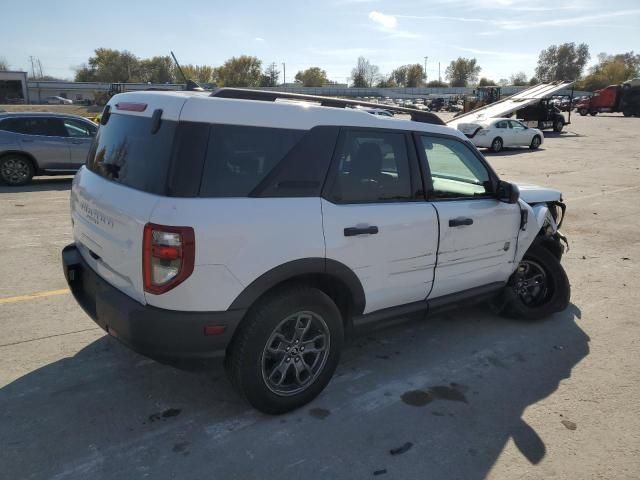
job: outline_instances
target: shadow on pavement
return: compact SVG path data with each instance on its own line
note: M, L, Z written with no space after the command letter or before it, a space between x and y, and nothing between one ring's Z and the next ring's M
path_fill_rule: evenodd
M413 321L358 337L344 353L338 372L325 392L310 405L287 415L272 417L257 413L236 397L219 366L208 372L186 372L137 356L106 335L72 356L41 367L0 389L0 460L5 478L174 478L281 478L285 476L312 478L368 478L388 473L387 478L484 479L510 438L530 464L538 464L547 453L544 439L521 418L525 409L553 393L589 351L589 338L576 323L581 311L575 306L542 322L528 323L498 318L483 308L461 310L423 321ZM563 432L562 418L550 413L547 420Z
M72 184L73 176L50 176L48 177L34 177L30 183L26 185L13 187L0 183L0 194L5 193L19 193L28 192L51 191L57 191L70 190Z

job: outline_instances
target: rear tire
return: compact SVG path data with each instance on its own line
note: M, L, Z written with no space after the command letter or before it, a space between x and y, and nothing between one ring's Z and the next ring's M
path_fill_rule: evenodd
M539 135L535 135L533 138L529 147L530 149L534 150L539 148L541 143L541 139Z
M626 109L623 111L623 115L626 117L630 117L633 116L633 111L630 109Z
M586 116L588 114L588 110L586 108L583 108L579 109L579 114L582 116Z
M332 299L319 289L305 286L285 288L269 295L253 307L239 328L227 354L227 371L233 385L253 407L266 414L281 414L303 406L320 394L330 380L338 364L343 343L344 332L341 314Z
M596 116L598 112L596 111L591 111L590 114L592 116Z
M570 285L566 273L559 260L548 250L540 245L534 245L527 251L504 291L503 314L513 318L528 320L539 320L563 310L568 306L570 299Z
M496 153L497 153L503 150L503 141L500 137L496 137L492 142L491 145L490 150Z
M31 160L24 155L14 154L10 154L0 158L0 179L6 184L10 186L21 186L30 182L35 173L35 169Z

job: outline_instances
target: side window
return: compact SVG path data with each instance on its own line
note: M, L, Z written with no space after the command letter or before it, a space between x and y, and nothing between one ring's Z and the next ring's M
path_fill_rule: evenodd
M68 136L63 124L62 120L56 118L36 117L25 119L25 125L26 133L32 135L49 136L66 137Z
M75 120L69 119L64 119L63 122L64 126L69 137L92 137L95 133L95 129L93 129L87 124L83 122Z
M337 162L334 181L328 198L337 203L369 203L395 201L408 201L412 199L410 169L406 143L404 133L378 132L362 130L347 130L338 146L334 162Z
M449 198L484 197L492 194L492 189L490 177L488 170L469 148L460 141L446 138L425 136L421 136L421 142L424 149L433 185L433 198Z
M211 129L200 192L201 197L246 197L285 156L307 131L298 130L227 125L213 125Z
M499 121L501 122L497 122L495 125L496 128L503 129L508 128L508 126L507 121Z
M20 118L11 118L3 120L0 124L0 130L3 130L15 133L19 133L23 134L27 133L26 119Z
M509 121L511 129L524 130L525 128L520 122L511 120Z

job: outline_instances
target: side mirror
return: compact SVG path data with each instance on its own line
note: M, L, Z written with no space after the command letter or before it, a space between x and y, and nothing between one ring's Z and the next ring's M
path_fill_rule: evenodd
M498 185L498 189L497 194L498 200L505 203L513 204L517 203L520 197L519 189L517 185L504 181L500 181Z

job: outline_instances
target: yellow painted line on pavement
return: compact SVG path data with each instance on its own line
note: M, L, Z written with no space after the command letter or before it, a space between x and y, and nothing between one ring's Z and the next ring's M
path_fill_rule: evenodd
M13 303L35 299L40 298L66 294L70 293L70 289L59 289L57 290L53 290L38 292L30 294L23 295L11 297L0 298L0 304L6 304Z

